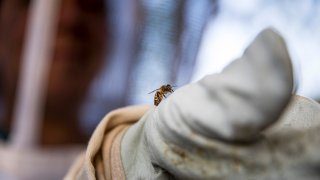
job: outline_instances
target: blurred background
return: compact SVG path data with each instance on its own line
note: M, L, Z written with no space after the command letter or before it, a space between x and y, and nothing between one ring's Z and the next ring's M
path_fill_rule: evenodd
M197 57L196 64L191 81L196 81L206 74L214 72L220 72L228 63L241 55L246 47L258 33L264 28L270 26L275 28L285 39L287 43L293 63L296 77L297 94L318 100L320 100L320 68L320 58L319 54L320 46L320 1L316 0L307 0L303 1L295 0L285 0L281 1L271 0L266 1L260 0L241 0L236 3L231 0L221 0L219 3L219 11L217 17L211 18L204 33L203 39L199 53Z
M320 101L320 93L319 89L320 79L320 0L285 0L281 1L273 0L264 1L260 0L134 0L63 0L58 5L57 16L49 21L57 22L53 36L52 55L47 57L50 62L46 79L46 86L43 90L45 95L40 104L39 130L37 143L37 147L56 147L73 144L85 144L96 126L105 114L116 108L134 104L153 104L153 95L148 93L164 84L170 84L179 86L196 81L208 74L218 73L227 65L241 55L246 47L263 28L271 26L278 30L285 38L293 61L297 94L301 95ZM33 7L39 0L0 0L0 136L5 145L10 143L16 110L19 102L17 94L21 91L19 87L22 69L25 65L23 54L27 37L26 31L30 25L30 15ZM36 73L38 67L33 67Z

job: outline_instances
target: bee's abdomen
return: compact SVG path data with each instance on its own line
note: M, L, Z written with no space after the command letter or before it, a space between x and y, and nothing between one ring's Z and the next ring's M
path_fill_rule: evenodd
M161 92L157 91L155 94L154 99L154 105L157 106L158 106L158 104L162 101L163 97L163 94Z

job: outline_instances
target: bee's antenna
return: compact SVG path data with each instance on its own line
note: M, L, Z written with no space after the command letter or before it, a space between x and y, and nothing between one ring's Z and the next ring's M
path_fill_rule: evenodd
M160 89L159 87L158 89L156 89L148 93L149 94L150 94Z

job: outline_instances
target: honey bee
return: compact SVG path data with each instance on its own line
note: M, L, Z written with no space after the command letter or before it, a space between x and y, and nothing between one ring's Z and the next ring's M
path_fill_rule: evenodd
M166 98L166 94L169 93L170 93L174 92L173 87L174 87L176 86L172 86L169 84L165 85L163 85L159 88L155 90L154 90L149 93L148 94L152 93L156 91L155 95L154 96L154 105L156 106L160 105L158 104L164 99L162 98Z

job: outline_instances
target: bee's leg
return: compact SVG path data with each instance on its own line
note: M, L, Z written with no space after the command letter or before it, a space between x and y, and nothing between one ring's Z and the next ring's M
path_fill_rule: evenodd
M166 98L165 94L162 95Z

